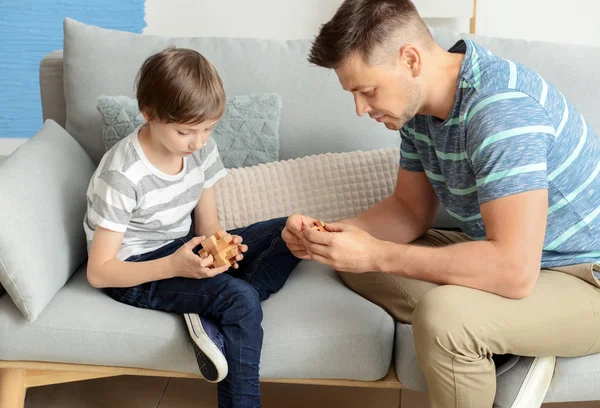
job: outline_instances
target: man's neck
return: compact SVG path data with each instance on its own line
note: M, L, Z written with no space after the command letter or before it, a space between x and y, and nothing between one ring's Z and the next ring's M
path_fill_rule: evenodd
M421 114L433 116L441 120L445 120L451 113L453 107L456 94L458 78L465 55L461 53L450 53L440 48L433 56L434 63L428 75L431 79L428 83L428 102L424 105Z

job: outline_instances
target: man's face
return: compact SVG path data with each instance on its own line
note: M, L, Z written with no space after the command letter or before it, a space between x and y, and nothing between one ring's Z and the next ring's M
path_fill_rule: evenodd
M402 63L400 57L394 61L390 61L381 65L369 65L359 53L354 53L345 60L340 67L335 70L342 87L353 94L356 107L356 113L362 117L365 113L379 122L383 122L388 129L399 130L402 126L416 115L421 97L420 89L408 66Z

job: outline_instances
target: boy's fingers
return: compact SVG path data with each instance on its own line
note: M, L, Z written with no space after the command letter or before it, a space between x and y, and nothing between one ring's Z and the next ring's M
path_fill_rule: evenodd
M192 249L201 244L202 240L203 242L205 238L204 236L198 236L193 238L186 244L186 245Z
M228 270L230 268L226 266L222 266L220 267L211 269L212 275L213 276L215 276L224 272Z
M211 265L214 261L212 254L209 254L209 256L205 258L200 258L200 264L202 267L206 267Z

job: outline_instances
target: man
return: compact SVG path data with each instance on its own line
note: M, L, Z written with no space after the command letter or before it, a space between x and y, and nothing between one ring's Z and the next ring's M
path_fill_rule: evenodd
M294 255L333 266L351 289L386 309L399 321L412 323L418 360L426 378L432 407L492 407L496 390L495 368L492 356L509 354L529 356L527 378L520 388L518 401L503 406L540 406L554 369L554 357L532 358L536 356L578 356L600 352L600 285L594 276L600 256L600 211L596 191L600 191L600 139L565 97L537 74L522 65L498 57L471 41L460 41L448 51L438 47L410 0L345 0L331 21L323 26L312 47L309 60L318 66L334 69L343 88L353 94L358 116L366 114L401 134L401 157L395 194L357 217L326 225L328 233L305 228L314 219L300 215L290 216L282 235ZM460 226L461 232L430 230L440 202Z

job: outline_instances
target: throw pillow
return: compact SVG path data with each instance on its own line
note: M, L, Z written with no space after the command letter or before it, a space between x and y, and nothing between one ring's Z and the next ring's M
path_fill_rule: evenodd
M87 256L85 234L81 223L86 209L86 190L95 166L91 159L78 142L58 124L48 119L40 131L0 164L0 251L0 282L17 307L29 321L35 320L78 267L83 263Z
M226 111L213 130L213 137L217 144L219 152L225 167L230 168L246 167L279 160L279 126L281 114L282 102L280 95L271 93L260 93L247 95L226 97ZM110 149L117 142L128 135L138 126L145 122L138 108L137 100L126 96L100 96L97 100L97 108L103 118L103 127L102 132L106 150Z

